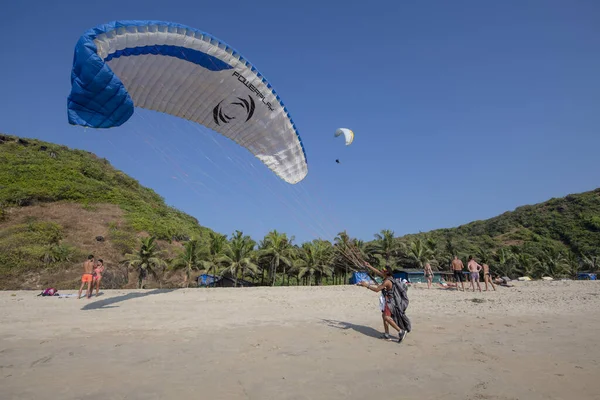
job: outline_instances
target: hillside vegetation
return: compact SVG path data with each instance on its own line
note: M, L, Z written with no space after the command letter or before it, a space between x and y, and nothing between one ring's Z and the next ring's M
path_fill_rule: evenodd
M166 205L159 195L91 153L35 140L0 134L0 288L78 287L82 260L90 253L104 259L108 269L103 282L104 287L188 286L200 272L230 277L236 286L239 280L268 285L311 284L339 284L347 282L350 271L361 267L364 259L377 266L389 265L395 268L421 268L429 262L435 269L447 270L454 254L465 261L471 254L481 263L488 263L496 273L513 277L525 275L537 278L544 276L573 277L581 270L598 271L600 262L600 189L519 208L488 220L473 222L459 227L397 237L392 230L381 230L370 243L355 239L341 231L333 242L319 239L297 245L286 233L272 231L259 241L237 231L226 237L199 225L197 219Z
M137 247L140 236L153 236L163 242L163 247L169 251L181 241L195 236L204 238L210 230L200 226L195 218L166 205L162 197L150 189L142 186L135 180L112 167L108 161L91 153L33 139L26 139L0 134L0 237L0 288L15 285L26 287L76 281L83 257L96 249L103 252L97 255L118 264L123 254L133 251ZM74 269L73 273L61 276L62 271ZM38 275L43 272L47 277L40 280ZM102 236L101 241L95 240L96 236Z
M99 158L92 153L36 140L19 138L4 135L0 137L0 184L2 188L0 194L0 203L7 207L66 201L87 205L105 203L118 205L126 212L125 217L130 226L137 231L145 231L163 240L177 240L202 231L196 219L165 204L163 198L150 189L142 186L135 180L112 167L107 159Z
M456 228L435 230L430 232L410 235L397 239L409 249L416 243L422 244L425 253L442 268L447 268L452 253L457 253L463 258L471 254L480 261L496 265L506 275L527 275L537 277L544 275L571 275L580 270L597 270L600 253L600 188L589 192L569 195L563 198L555 198L539 204L519 207L515 210L484 221L477 221ZM407 263L418 264L416 258L410 257L403 257Z

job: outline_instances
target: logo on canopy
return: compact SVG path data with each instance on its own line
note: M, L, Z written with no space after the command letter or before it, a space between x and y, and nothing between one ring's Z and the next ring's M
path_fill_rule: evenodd
M240 97L236 97L230 101L223 100L216 105L213 110L213 119L217 125L226 124L235 119L241 119L245 118L245 123L253 116L255 108L255 102L249 94L247 99Z

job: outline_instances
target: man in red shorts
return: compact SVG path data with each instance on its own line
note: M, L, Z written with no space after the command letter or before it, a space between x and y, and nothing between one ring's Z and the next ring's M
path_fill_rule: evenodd
M78 299L81 298L81 294L84 286L87 283L86 297L89 298L91 297L91 286L93 279L94 255L89 255L87 260L83 264L83 268L84 272L81 279L82 283L78 295Z

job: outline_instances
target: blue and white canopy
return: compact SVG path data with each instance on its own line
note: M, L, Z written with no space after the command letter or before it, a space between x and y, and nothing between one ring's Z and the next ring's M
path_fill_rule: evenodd
M71 80L72 89L68 99L68 117L71 124L97 128L119 127L132 116L135 106L166 113L199 123L231 139L251 152L286 182L294 184L302 180L307 174L306 154L298 132L284 104L263 76L235 50L207 33L175 23L156 21L117 21L90 29L80 38L75 48Z

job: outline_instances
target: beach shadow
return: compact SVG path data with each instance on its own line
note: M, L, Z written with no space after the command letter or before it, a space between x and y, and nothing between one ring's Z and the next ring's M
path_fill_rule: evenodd
M351 329L366 336L379 339L378 338L383 334L379 331L371 327L349 323L349 322L338 321L334 320L322 319L322 322L328 326L335 328L344 330Z
M111 306L113 304L137 298L153 295L171 292L177 289L155 289L145 292L141 292L130 293L123 295L119 296L96 301L87 304L83 306L81 310L94 310L99 309L118 308L118 306Z

